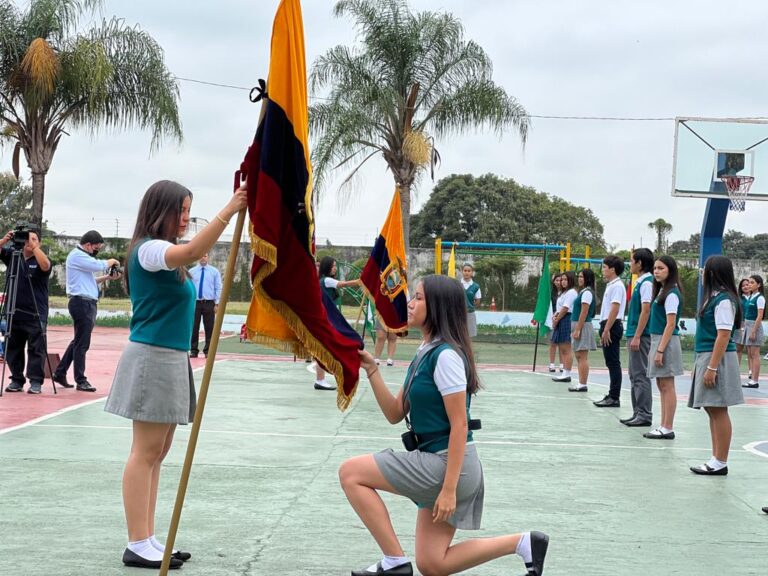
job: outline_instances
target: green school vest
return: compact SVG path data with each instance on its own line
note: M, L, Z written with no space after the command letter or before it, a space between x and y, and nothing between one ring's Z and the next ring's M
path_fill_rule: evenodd
M340 303L340 294L338 289L334 288L330 288L326 287L324 282L325 276L320 276L320 285L321 289L331 300L337 307Z
M450 348L450 344L444 343L427 352L419 365L418 370L412 381L408 396L410 407L409 417L413 431L421 438L428 438L426 442L419 442L419 450L434 453L447 449L449 440L450 424L444 404L443 398L434 381L434 373L439 354L443 351ZM470 421L470 395L467 394L467 421ZM406 377L407 383L414 366L413 361L408 370ZM467 435L467 442L472 441L472 431L468 430Z
M585 319L585 324L591 322L594 318L596 307L596 298L593 290L585 287L578 295L574 301L573 308L571 315L571 321L574 326L577 322L578 323L582 307L582 296L584 292L589 291L592 295L592 301L589 306L586 318Z
M717 330L714 317L715 309L719 303L726 299L730 299L727 292L720 292L709 300L703 312L697 319L697 327L695 337L695 352L712 352L717 335ZM736 346L731 336L726 349L727 352L736 351Z
M652 276L649 275L637 283L633 289L631 298L629 304L628 317L625 332L625 337L630 338L635 336L641 310L640 291L640 287L647 282L652 282ZM641 336L649 336L650 334L648 321Z
M761 295L757 293L744 300L743 301L744 319L747 320L753 321L757 319L758 313L757 301Z
M469 313L475 312L475 297L476 293L480 290L480 286L477 283L473 282L469 287L465 289L465 292L467 300L467 308Z
M191 280L180 281L176 270L162 270L150 273L139 264L138 249L143 242L136 246L129 257L128 265L130 284L130 297L132 305L129 340L135 342L166 348L188 351L191 339L196 298L195 287Z
M649 331L651 335L662 335L666 327L667 317L664 306L659 304L655 298L651 305L649 323ZM679 330L678 325L680 317L680 313L682 308L682 297L678 288L673 288L669 293L677 295L679 302L675 319L675 326L673 335L679 335Z

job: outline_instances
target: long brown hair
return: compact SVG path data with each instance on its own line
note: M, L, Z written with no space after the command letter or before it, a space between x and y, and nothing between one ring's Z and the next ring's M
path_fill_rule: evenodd
M428 275L421 280L426 304L426 316L424 328L433 340L439 338L450 345L461 356L465 356L469 373L467 380L467 394L476 394L480 387L467 323L467 301L465 292L459 281L442 275Z
M132 252L138 244L147 238L165 240L176 245L179 224L184 200L188 197L192 199L193 195L191 191L177 182L166 180L161 180L151 185L146 192L140 204L133 235L127 250L127 259L130 260ZM126 290L130 295L129 280L129 269L127 261L124 271L124 283ZM185 281L188 275L185 267L181 266L177 270L180 283Z

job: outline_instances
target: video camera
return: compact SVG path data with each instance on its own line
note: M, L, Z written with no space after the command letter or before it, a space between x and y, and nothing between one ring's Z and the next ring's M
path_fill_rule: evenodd
M18 222L13 232L12 242L15 249L22 249L28 240L30 232L38 234L38 229L30 224L25 222Z

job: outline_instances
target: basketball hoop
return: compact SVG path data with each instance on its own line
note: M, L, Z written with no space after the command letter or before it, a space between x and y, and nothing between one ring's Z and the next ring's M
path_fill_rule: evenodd
M727 190L730 201L730 210L743 212L745 209L746 198L750 190L755 178L751 176L743 176L725 175L720 178Z

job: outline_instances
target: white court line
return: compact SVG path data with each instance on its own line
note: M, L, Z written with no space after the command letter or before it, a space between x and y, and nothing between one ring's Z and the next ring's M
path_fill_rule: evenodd
M745 402L744 404L740 404L728 407L731 409L742 409L746 408L753 409L768 408L768 405L762 404L750 404ZM588 381L588 386L601 386L605 388L609 388L609 385L605 384ZM548 374L539 372L534 372L530 370L524 370L525 373L543 376L548 376ZM660 394L652 391L652 398L660 398ZM683 400L678 397L678 403L686 404L688 399ZM543 398L552 398L547 396L539 396ZM626 390L622 386L622 391ZM578 394L577 392L572 394Z
M607 449L653 451L711 451L711 447L703 448L653 445L645 446L604 444L571 443L547 442L533 442L506 440L474 440L478 445L520 446L570 448ZM203 429L202 433L241 436L317 439L368 440L375 440L396 441L398 437L342 434L307 434L264 432L232 431ZM36 427L55 428L113 430L131 431L131 427L92 425L72 425L40 424ZM189 432L189 427L177 427L177 433Z
M106 400L108 397L103 397L92 400L79 403L40 417L28 421L16 426L0 430L0 435L1 435L30 426L35 425L57 416ZM204 370L204 366L193 369L193 373ZM220 360L216 360L216 362L226 362L227 358Z
M33 425L37 425L39 423L49 419L83 407L91 405L105 400L107 397L103 397L88 401L87 401L67 407L51 413L23 423L16 426L0 430L0 435L1 435Z
M768 453L762 451L757 449L758 444L759 445L768 443L768 441L762 440L764 441L759 441L750 443L743 446L744 450L750 453L764 458L768 458Z

